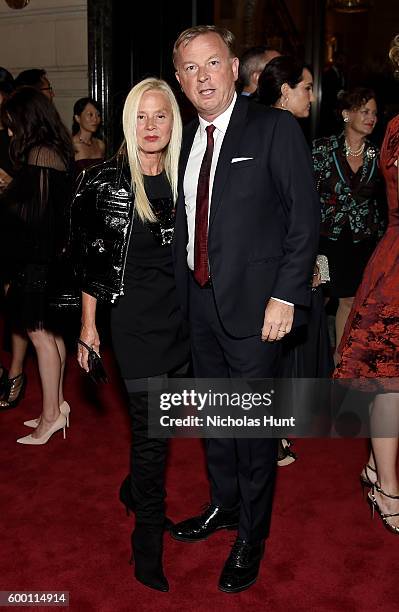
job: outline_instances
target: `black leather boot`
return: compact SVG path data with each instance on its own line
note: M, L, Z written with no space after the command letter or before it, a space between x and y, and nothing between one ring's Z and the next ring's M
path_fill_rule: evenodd
M169 585L163 571L162 559L163 551L163 526L141 524L137 524L131 536L132 548L132 562L135 566L135 576L138 581L150 588L163 592L169 592Z
M123 481L120 487L119 494L119 499L126 509L126 513L129 517L130 512L135 512L135 505L131 490L130 479L130 475L127 475ZM171 519L165 516L165 522L164 527L165 531L170 531L174 525Z

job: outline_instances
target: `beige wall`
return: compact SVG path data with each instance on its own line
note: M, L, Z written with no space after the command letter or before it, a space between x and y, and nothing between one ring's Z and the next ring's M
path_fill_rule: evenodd
M10 9L4 1L0 0L0 66L5 67L15 76L22 70L30 68L44 68L55 91L55 103L67 127L71 127L72 108L76 99L87 95L88 88L87 67L87 0L31 0L28 6L21 10Z

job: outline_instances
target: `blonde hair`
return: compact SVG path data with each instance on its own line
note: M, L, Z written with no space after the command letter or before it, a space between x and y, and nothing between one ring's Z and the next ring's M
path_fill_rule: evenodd
M162 153L163 168L171 186L173 200L176 201L178 188L178 166L182 135L182 123L178 104L171 88L165 81L155 78L147 78L135 85L128 94L123 109L123 128L129 165L132 179L132 186L135 196L135 208L141 220L153 222L158 221L152 210L151 205L145 191L143 173L139 156L139 149L136 136L137 116L141 98L147 91L160 91L168 98L172 111L173 122L170 142Z
M391 47L389 53L389 57L396 70L399 70L399 34L397 35L396 35L391 43Z
M173 62L176 69L176 57L178 50L181 45L184 47L192 40L200 35L215 33L221 38L227 47L231 57L235 57L235 38L233 33L225 28L212 25L199 25L188 28L180 34L175 43L173 49Z

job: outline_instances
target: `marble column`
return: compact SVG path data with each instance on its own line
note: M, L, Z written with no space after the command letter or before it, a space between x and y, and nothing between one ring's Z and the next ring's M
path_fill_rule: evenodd
M113 154L115 145L114 140L113 111L112 96L113 92L112 73L113 51L113 0L87 0L88 18L88 56L89 90L91 96L101 105L103 116L103 133L107 148L107 156Z

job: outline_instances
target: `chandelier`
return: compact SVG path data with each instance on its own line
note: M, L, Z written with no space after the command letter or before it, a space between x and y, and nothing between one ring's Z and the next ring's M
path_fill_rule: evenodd
M30 0L5 0L8 6L13 9L22 9L26 7L29 4Z
M371 0L330 0L329 7L338 12L347 13L358 13L367 11L371 6Z

